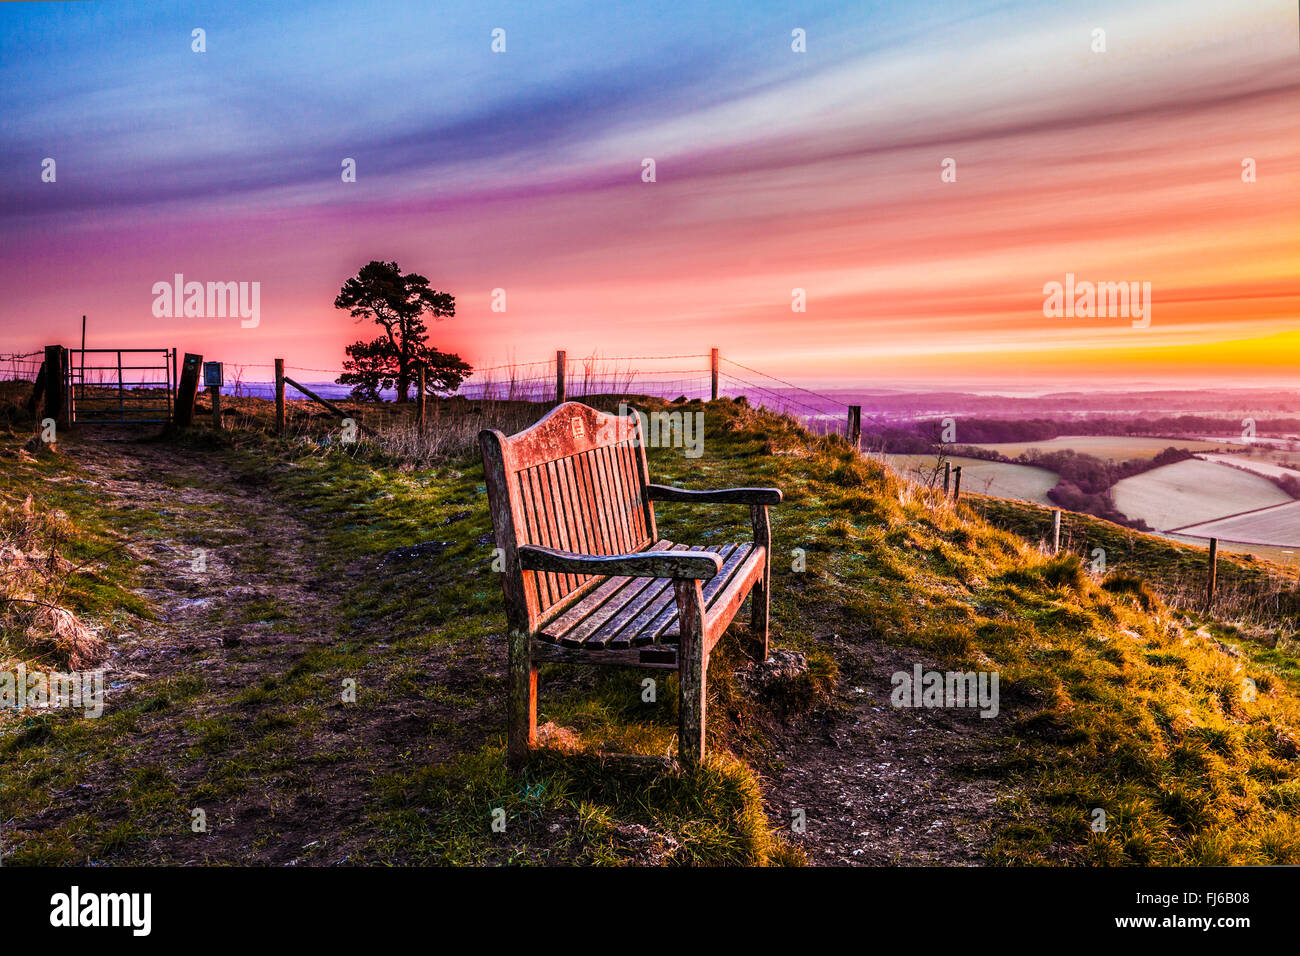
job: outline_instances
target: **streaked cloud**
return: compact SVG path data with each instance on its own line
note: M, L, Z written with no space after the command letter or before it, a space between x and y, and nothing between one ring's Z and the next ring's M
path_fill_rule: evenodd
M992 379L1127 374L1131 356L1147 356L1154 377L1195 373L1218 342L1224 380L1279 374L1277 343L1300 319L1300 129L1296 7L1279 1L1205 3L980 4L954 17L937 4L844 4L797 12L769 3L608 10L604 5L395 5L368 21L343 4L233 5L197 12L84 5L0 10L0 105L7 115L0 155L1 278L14 293L0 313L17 346L39 344L87 311L94 329L145 345L160 337L258 365L292 347L301 365L333 367L357 329L330 305L341 281L368 258L395 258L456 294L462 319L435 328L439 344L483 365L513 355L705 351L711 344L782 374L841 381L879 376L884 358L902 375ZM151 283L176 272L262 281L264 320L254 335L196 325L160 327L148 310ZM1151 330L1134 330L1120 319L1049 321L1042 316L1042 285L1069 272L1103 281L1151 281L1157 308ZM342 156L358 160L359 182L344 187L337 177ZM209 54L188 52L191 26L209 29ZM56 155L60 182L40 184L38 162ZM510 289L510 313L488 311L493 287ZM489 29L508 29L508 54L489 53ZM790 27L808 29L809 53L790 53ZM790 312L791 288L807 289L808 313ZM940 183L939 161L956 158L958 182ZM640 161L655 157L659 182L640 183ZM1259 182L1240 182L1244 156L1258 161ZM1089 50L1090 30L1106 29L1107 54ZM48 330L32 331L31 315L50 316Z

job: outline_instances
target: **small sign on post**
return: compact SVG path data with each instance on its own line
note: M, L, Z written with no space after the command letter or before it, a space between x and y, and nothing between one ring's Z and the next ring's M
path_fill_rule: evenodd
M203 362L203 374L204 384L210 393L214 427L217 431L222 429L221 394L220 390L223 384L223 362Z

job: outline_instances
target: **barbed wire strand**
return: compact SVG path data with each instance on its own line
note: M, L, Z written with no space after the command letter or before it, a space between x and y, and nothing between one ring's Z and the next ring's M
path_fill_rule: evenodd
M782 396L771 390L739 378L729 373L720 372L720 377L725 377L748 388L757 390L771 396L779 402L797 405L808 410L818 416L826 414L823 410L787 396Z
M800 386L795 385L773 376L729 359L720 355L721 360L789 387L833 403L847 409L849 405L831 397Z

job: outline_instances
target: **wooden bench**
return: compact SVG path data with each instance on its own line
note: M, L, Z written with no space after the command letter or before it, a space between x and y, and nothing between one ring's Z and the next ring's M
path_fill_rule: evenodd
M638 415L611 416L574 401L559 405L535 425L509 438L495 429L479 433L491 513L504 570L502 578L509 628L508 755L517 766L536 742L537 666L542 662L591 663L678 670L681 696L678 753L683 766L695 766L704 754L707 665L711 651L752 590L752 652L763 660L767 653L770 576L770 530L767 506L781 502L781 491L769 487L695 491L649 484ZM750 507L754 542L707 546L673 543L657 536L655 501L742 504Z

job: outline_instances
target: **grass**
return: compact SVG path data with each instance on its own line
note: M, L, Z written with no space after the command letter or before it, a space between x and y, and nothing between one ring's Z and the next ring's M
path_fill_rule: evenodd
M1062 546L1102 572L1120 572L1146 581L1174 610L1198 616L1204 603L1208 556L1205 545L1184 544L1162 536L1145 534L1087 515L1065 511L1062 522ZM1264 635L1270 643L1294 633L1300 615L1300 584L1294 567L1261 559L1249 553L1229 553L1220 547L1215 606L1218 617ZM987 498L973 498L970 506L986 521L1043 545L1050 533L1052 509L1025 502Z
M105 643L82 620L98 619L99 624L127 621L149 613L146 603L131 591L138 575L120 534L105 521L82 517L75 521L64 508L77 513L89 497L86 487L68 483L59 465L48 457L27 458L20 466L28 479L22 484L40 495L40 503L32 493L0 491L0 668L21 663L42 670L86 669L104 657Z
M641 697L645 672L544 668L541 707L547 744L522 776L503 769L504 620L479 463L472 454L406 462L392 448L323 444L303 434L284 440L249 430L221 438L186 437L184 455L209 455L303 519L313 565L336 593L337 629L284 665L261 648L235 648L227 660L259 676L235 693L197 668L183 669L161 686L138 689L97 722L49 716L23 718L0 729L0 816L18 822L5 844L17 862L134 862L273 854L278 840L303 862L793 864L802 854L765 818L758 767L767 759L777 719L732 676L742 659L734 635L722 642L711 670L710 759L697 774L681 774L661 759L674 749L675 677L662 679L652 706ZM923 654L946 667L999 671L1003 704L990 745L995 782L1004 795L988 862L1089 864L1300 863L1300 672L1283 617L1203 619L1179 597L1177 574L1197 567L1197 550L1077 515L1066 516L1071 554L1048 556L1037 545L1049 510L986 498L955 508L832 438L813 438L792 421L724 400L704 405L705 456L689 460L674 448L649 451L653 480L686 486L777 485L787 497L773 512L773 644L807 653L814 661L816 702L834 695L840 640L865 643L885 654ZM663 505L657 511L665 537L717 542L747 532L748 516L733 508ZM266 808L243 842L198 851L178 833L194 805L238 817L255 801ZM28 821L91 774L101 810L66 811L55 826ZM1277 573L1262 562L1229 562L1221 577L1228 592L1266 587ZM8 478L41 497L54 474L4 463ZM248 602L237 625L275 626L276 606ZM446 543L432 558L405 563L391 552L429 541ZM88 499L77 521L108 528L115 516ZM352 710L337 700L343 674L361 689ZM1107 549L1109 577L1092 572L1090 545ZM158 530L158 516L137 514L133 534ZM1109 822L1100 834L1090 825L1099 807ZM798 728L801 708L784 716Z

